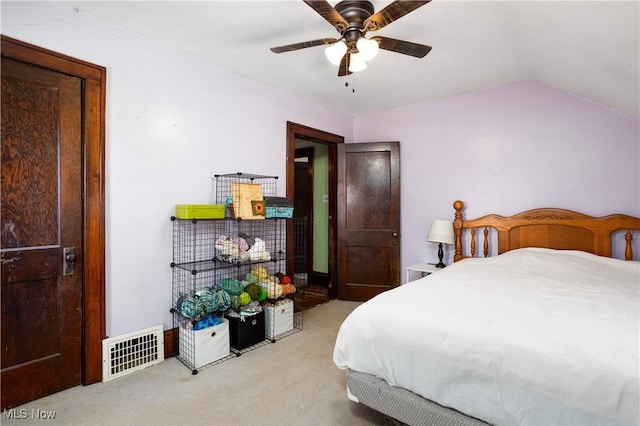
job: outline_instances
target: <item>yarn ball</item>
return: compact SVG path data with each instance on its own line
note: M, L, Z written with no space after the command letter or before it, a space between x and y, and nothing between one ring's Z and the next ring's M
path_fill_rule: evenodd
M251 298L250 294L246 292L242 292L238 297L239 297L239 304L242 305L240 306L249 304L251 302Z
M222 323L222 319L217 316L213 315L209 315L197 321L195 325L193 325L192 329L195 330L199 330L217 325Z
M283 289L283 295L290 294L292 294L296 292L296 286L290 283L288 284L284 284L282 285Z
M252 300L259 300L260 294L261 296L262 289L260 286L254 283L252 283L245 286L244 291L248 293L250 296Z
M250 260L255 262L258 261L266 261L271 260L271 254L267 250L265 241L259 238L255 238L254 243L248 251L249 252Z
M238 295L244 291L244 286L241 281L230 278L224 278L220 283L220 289L225 291L231 295Z
M196 298L190 295L181 295L176 302L175 309L183 316L187 318L193 318L197 316L202 312L200 307L197 302Z
M226 291L222 290L218 290L216 293L218 298L218 306L219 310L225 311L229 309L231 306L231 301L232 303L231 296Z
M231 306L233 309L237 309L240 305L240 299L238 295L235 295L231 296Z
M256 267L252 268L251 272L257 276L260 281L261 281L267 278L268 274L267 269L261 266Z
M267 299L268 293L266 288L261 288L261 292L259 297L258 300L259 301L261 302Z
M257 284L260 280L258 276L254 273L250 273L252 272L248 273L247 273L245 278L247 282Z
M281 285L273 282L268 282L268 284L266 288L267 292L267 297L270 299L275 299L281 296L283 292L283 289Z
M199 291L196 293L198 296L198 305L201 306L201 310L207 313L213 313L218 309L219 301L218 297L215 290L206 290L204 291Z
M286 275L282 275L279 280L280 282L280 284L287 284L291 283L291 278Z

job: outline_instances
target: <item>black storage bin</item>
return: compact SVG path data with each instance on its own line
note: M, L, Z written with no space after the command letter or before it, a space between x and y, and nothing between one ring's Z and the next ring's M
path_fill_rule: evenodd
M237 350L241 350L261 342L265 340L265 316L264 311L262 311L253 315L239 317L227 316L229 323L230 343L231 347Z

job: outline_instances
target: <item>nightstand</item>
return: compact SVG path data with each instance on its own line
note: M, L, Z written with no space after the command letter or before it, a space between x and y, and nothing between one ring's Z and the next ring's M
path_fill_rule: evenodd
M436 268L434 264L426 262L419 262L414 264L410 265L405 268L406 272L406 283L411 281L411 272L413 271L422 273L421 276L428 275L438 271L442 268Z

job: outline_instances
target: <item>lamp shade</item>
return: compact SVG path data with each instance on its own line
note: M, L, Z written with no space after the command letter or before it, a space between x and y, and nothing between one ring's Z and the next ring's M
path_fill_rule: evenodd
M364 61L368 61L372 59L377 55L379 47L378 42L374 40L368 39L364 37L360 37L356 44L357 49L361 56Z
M349 68L348 70L353 73L361 71L367 68L367 66L365 62L362 58L360 53L353 53L355 54L350 54Z
M452 221L442 220L433 220L427 237L427 241L432 242L450 244L454 244L455 240L453 225Z
M342 58L347 50L347 46L344 42L340 41L330 46L325 49L325 54L328 60L334 65L340 65Z

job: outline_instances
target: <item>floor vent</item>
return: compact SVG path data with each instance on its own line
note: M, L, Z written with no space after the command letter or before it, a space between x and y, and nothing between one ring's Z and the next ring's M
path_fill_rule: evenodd
M162 324L156 326L103 340L103 381L106 382L161 362L164 360L164 337Z

